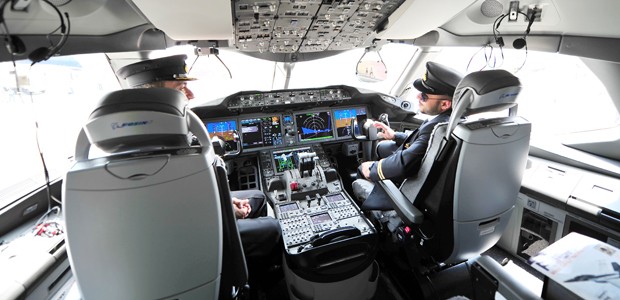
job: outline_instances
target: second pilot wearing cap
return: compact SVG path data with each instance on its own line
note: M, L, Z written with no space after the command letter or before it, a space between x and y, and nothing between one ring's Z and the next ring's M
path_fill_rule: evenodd
M439 123L448 121L452 110L452 97L458 84L463 77L460 73L448 67L432 62L427 62L425 75L413 83L414 87L420 92L417 97L419 102L420 112L434 117L424 122L419 129L408 135L404 133L396 132L381 122L373 122L374 126L382 130L383 139L395 141L391 145L392 154L378 161L368 161L361 164L358 171L363 175L365 179L358 179L353 184L354 193L360 201L364 201L373 189L375 181L391 179L400 183L407 176L415 174L420 167L422 159L425 154L430 137L435 126Z
M194 99L194 94L187 86L188 81L196 80L196 78L189 77L186 63L187 56L183 54L142 61L122 67L117 72L118 77L126 80L126 83L133 88L147 88L160 87L176 89L184 93L189 100Z

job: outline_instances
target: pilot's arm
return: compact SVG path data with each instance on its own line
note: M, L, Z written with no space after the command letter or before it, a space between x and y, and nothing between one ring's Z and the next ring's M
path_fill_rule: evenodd
M395 178L403 178L415 174L419 168L422 160L426 152L429 140L432 133L433 126L428 126L428 130L421 130L416 139L405 145L391 155L385 158L367 165L369 170L367 178L372 181L376 181ZM402 138L401 143L406 139Z
M378 134L380 138L382 138L386 140L394 140L399 147L409 135L401 132L396 132L388 126L381 122L377 121L376 120L373 124L374 127L381 130L382 131Z

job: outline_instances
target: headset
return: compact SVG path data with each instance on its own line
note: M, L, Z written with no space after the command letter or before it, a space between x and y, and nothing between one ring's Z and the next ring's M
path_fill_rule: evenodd
M527 35L529 35L531 27L536 18L536 9L532 9L532 13L528 18L526 14L526 17L529 21L525 32L522 38L515 39L513 42L513 47L516 49L521 49L527 46L526 39Z
M57 7L47 0L40 0L51 6L57 13L59 17L60 21L61 38L57 44L49 47L41 47L34 50L27 56L32 62L31 66L39 62L47 60L59 52L66 42L68 38L70 30L70 22L68 13L65 12L65 16L67 20L67 24L66 25L62 14Z
M537 9L535 8L530 11L532 11L530 16L520 11L517 13L524 15L528 21L528 25L522 37L514 40L512 45L516 49L521 49L527 46L526 39L530 32L531 27L533 23L536 18ZM493 26L493 32L495 41L501 49L505 45L503 40L498 29L502 21L509 14L502 14L494 21Z
M59 17L60 21L61 38L57 44L47 47L41 47L34 50L27 56L32 62L31 66L39 62L47 60L59 52L66 42L68 38L70 30L70 21L68 13L65 12L64 16L66 17L66 24L62 14L58 8L48 0L40 0L51 6L55 10ZM4 18L4 12L6 5L12 0L5 0L0 6L0 24L2 24L5 32L6 33L4 38L7 49L10 55L22 55L26 53L26 47L22 39L15 35L10 34Z

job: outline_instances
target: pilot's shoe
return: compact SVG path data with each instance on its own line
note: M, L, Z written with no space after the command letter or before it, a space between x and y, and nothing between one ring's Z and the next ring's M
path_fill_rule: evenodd
M463 77L459 72L449 67L433 62L426 62L426 70L422 78L415 80L413 84L415 88L421 92L429 94L454 96L453 95L457 86Z
M149 83L161 81L189 81L196 80L196 78L188 77L187 73L188 71L185 61L187 59L187 55L182 54L155 59L147 60L125 66L119 69L117 72L118 77L126 80L129 86L134 87Z

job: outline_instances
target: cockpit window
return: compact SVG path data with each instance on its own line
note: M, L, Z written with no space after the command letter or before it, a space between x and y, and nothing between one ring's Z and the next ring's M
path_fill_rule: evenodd
M188 87L193 91L196 98L190 102L190 106L202 105L213 103L217 100L240 91L264 91L284 89L287 78L286 69L290 66L280 62L274 62L260 59L225 49L219 49L219 59L213 55L200 56L197 60L192 47L175 47L162 52L155 51L151 56L158 57L170 55L174 52L188 54L187 65L192 67L189 74L199 80L188 83ZM292 71L287 88L293 89L322 87L332 85L348 85L389 94L391 90L416 52L417 47L404 44L387 44L382 47L380 57L374 52L368 53L366 57L371 58L382 59L387 67L387 79L380 82L361 82L356 75L356 65L364 53L364 49L356 49L325 58L308 61L300 61L292 65Z
M290 87L295 88L318 87L322 86L344 84L371 90L382 93L389 94L391 90L416 52L417 48L410 45L402 44L387 44L382 47L379 55L375 52L370 52L366 54L365 59L370 59L383 60L386 66L387 72L387 79L379 82L362 82L355 76L357 64L364 53L364 49L357 49L345 52L340 54L309 62L299 63L295 66L291 80Z
M3 169L0 173L0 209L13 201L45 183L44 172L39 148L44 158L51 180L60 177L66 170L74 150L76 138L80 127L87 118L94 105L103 94L119 88L119 84L103 54L57 57L30 67L30 61L17 61L15 68L12 62L0 63L1 84L0 101L0 134L3 140L0 150L0 165Z
M620 121L619 114L603 84L585 64L582 60L577 57L563 55L559 54L530 51L520 50L504 49L502 54L497 47L490 54L488 49L472 48L445 48L432 60L449 65L464 73L468 73L479 70L487 65L505 69L512 72L521 80L523 88L518 100L518 114L532 122L532 138L555 136L559 137L566 134L585 131L592 131L610 128L618 125Z

